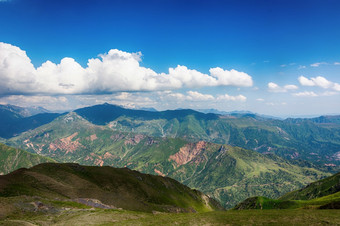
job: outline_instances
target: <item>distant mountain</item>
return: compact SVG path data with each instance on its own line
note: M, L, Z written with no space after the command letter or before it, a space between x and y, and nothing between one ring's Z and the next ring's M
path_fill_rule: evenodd
M263 117L252 113L246 114L235 113L230 115L205 114L200 112L185 109L168 111L154 112L126 109L115 105L103 104L76 110L75 112L92 123L99 125L107 125L114 130L122 132L132 132L157 137L183 138L191 142L196 142L202 140L209 142L224 144L228 144L254 150L261 153L273 153L288 159L301 159L335 166L339 165L340 159L340 124L335 122L340 119L340 116L325 116L329 123L320 123L321 119L291 119L281 120Z
M340 173L339 173L318 181L314 182L299 190L287 193L278 199L271 199L264 197L255 197L249 198L242 202L237 205L234 209L287 209L308 208L331 209L340 209Z
M331 175L304 163L295 163L273 155L265 155L249 150L222 144L217 144L203 141L193 142L178 138L155 137L129 132L123 132L115 130L115 123L104 126L92 124L74 112L73 112L56 119L50 123L11 139L7 141L12 145L24 148L31 152L50 157L60 162L76 162L81 164L102 166L127 167L146 173L156 174L171 177L193 188L201 190L222 202L225 207L231 207L248 197L256 195L264 195L275 198L287 192L300 188L313 181L329 175Z
M10 105L1 105L0 110L0 137L5 138L9 138L31 129L33 129L50 122L61 115L56 113L41 113L30 116L26 116L26 114L32 114L25 110L21 111L23 108L18 107Z
M159 110L155 110L157 109L151 107L149 108L141 107L143 108L139 108L138 110L142 110L147 111L156 112Z
M38 114L45 113L49 113L51 112L42 107L21 107L13 105L8 104L6 105L0 105L0 110L7 110L17 114L21 116L22 117L27 117L32 116Z
M10 147L0 143L0 175L3 175L11 172L17 169L25 167L26 168L31 167L40 163L51 162L55 162L55 161L49 158L45 157L35 154L33 154L23 150Z
M100 203L111 208L122 208L128 210L152 212L150 211L175 212L203 212L215 210L221 210L222 208L217 202L197 190L193 190L186 186L170 178L145 174L125 168L99 167L83 166L72 163L65 164L53 163L43 163L28 169L20 169L4 176L0 176L0 197L31 196L36 196L53 200L57 198L62 199L79 200L85 203L89 201Z
M333 172L339 169L340 155L340 116L326 116L310 119L292 119L280 120L245 112L233 113L229 115L207 114L188 109L161 111L151 111L127 109L119 106L107 104L103 104L74 110L76 113L92 123L99 125L105 125L118 132L131 132L154 137L158 137L181 138L191 142L204 141L242 147L246 149L254 150L261 153L273 153L288 159L299 159L311 161L315 163L326 165L334 168ZM0 137L5 138L10 138L28 130L32 129L50 122L59 115L57 114L40 114L22 119L18 114L9 111L5 112L0 112Z
M216 109L196 109L196 111L204 113L208 114L206 113L211 113L215 114L224 115L229 114L229 113L225 111L221 111Z
M116 105L112 105L105 103L106 104L99 105L78 109L73 112L75 112L87 120L95 124L101 125L105 125L112 121L117 119L122 116L128 117L132 117L139 120L149 120L162 119L171 120L175 119L180 120L190 115L192 115L197 118L203 120L216 119L219 117L214 114L206 114L202 113L192 110L188 109L178 110L170 110L158 112L159 111L149 111L129 109L124 108Z
M335 115L333 116L322 116L314 118L307 118L303 119L299 118L288 118L286 121L297 123L301 123L302 122L307 121L319 124L331 124L329 125L336 124L340 124L340 116Z

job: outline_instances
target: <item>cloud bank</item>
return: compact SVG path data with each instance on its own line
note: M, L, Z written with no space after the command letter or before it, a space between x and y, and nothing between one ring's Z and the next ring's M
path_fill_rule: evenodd
M190 88L222 86L226 86L249 87L253 85L252 77L246 73L237 71L233 69L229 71L218 67L209 69L209 74L205 74L193 69L189 69L185 66L178 66L174 68L169 68L168 73L157 73L149 68L142 67L140 64L142 53L130 53L114 49L95 58L89 59L86 68L84 68L72 58L64 57L58 65L48 60L36 69L25 52L17 47L10 44L0 42L0 94L4 95L15 94L94 94L112 93L119 91L145 91L170 90L184 88Z

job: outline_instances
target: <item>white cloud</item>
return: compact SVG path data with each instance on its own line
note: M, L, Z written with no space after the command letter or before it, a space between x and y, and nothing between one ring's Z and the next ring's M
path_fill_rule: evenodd
M262 102L265 100L262 98L259 98L255 100Z
M333 86L333 90L338 91L340 92L340 84L336 83L334 83Z
M289 90L295 90L299 88L295 85L286 85L285 84L284 89Z
M301 92L292 94L293 96L302 97L314 97L318 96L317 94L313 92L305 91L306 92Z
M287 103L285 102L280 102L276 103L272 102L267 102L266 105L271 106L280 106L287 105Z
M210 75L178 65L176 68L169 68L168 73L157 73L151 69L140 66L141 58L141 53L130 53L114 49L110 50L108 53L102 54L97 58L89 59L86 68L84 68L72 58L63 58L58 65L48 60L36 69L27 55L26 52L15 46L0 42L0 77L1 81L0 88L0 94L84 94L111 93L119 91L143 91L166 90L185 88L191 88L209 86L230 86L249 87L253 85L252 77L245 73L237 71L233 69L229 71L218 67L209 69Z
M187 98L191 100L203 101L214 100L215 98L211 95L207 94L203 94L195 91L189 91L187 92L188 96Z
M223 95L219 95L217 98L217 100L222 101L220 100L225 101L223 100L228 101L237 101L244 102L248 99L245 96L241 95L235 96L231 96L227 94Z
M114 99L122 100L126 100L132 97L132 94L127 92L122 92L114 97L116 98Z
M271 82L266 86L268 86L268 90L271 92L286 92L290 90L295 90L299 88L295 85L286 85L283 87L280 86L275 83Z
M307 67L303 65L299 65L298 69L300 70L301 69L305 69Z
M328 63L324 62L316 62L318 63L314 63L309 66L314 67L319 67L321 65L325 65Z
M163 98L167 98L167 100L172 99L176 99L180 101L211 101L215 100L215 97L209 94L203 94L196 91L190 91L186 92L187 94L187 95L180 93L174 93L170 91L166 91L164 92L160 92L157 94Z
M11 96L6 96L1 98L0 101L1 104L10 104L25 107L39 106L52 110L64 110L63 106L65 106L69 104L67 98L63 96L39 96L19 95L9 95Z
M332 82L321 76L315 77L316 78L311 78L309 79L303 76L300 76L298 79L298 80L302 86L313 86L320 87L324 89L332 89L336 91L340 91L340 85L337 83Z
M228 70L224 70L221 68L217 67L215 68L211 68L209 71L212 77L213 77L220 83L217 85L222 85L226 86L230 85L232 86L249 87L253 85L252 77L247 74L243 72L239 72L233 69L229 71Z
M340 62L334 62L334 65L340 65Z
M321 96L331 96L339 94L338 92L330 91L326 91L322 93Z

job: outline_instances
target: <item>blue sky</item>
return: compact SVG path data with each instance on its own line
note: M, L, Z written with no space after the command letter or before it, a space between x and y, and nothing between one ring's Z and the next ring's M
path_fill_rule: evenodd
M114 103L134 107L154 107L159 110L181 108L214 108L225 111L240 110L248 110L264 114L283 116L314 115L340 113L340 13L340 2L335 0L331 1L291 1L287 0L263 1L182 0L112 1L74 1L9 0L0 2L0 40L3 44L0 50L0 103L8 103L22 105L39 105L51 109L70 109L105 102ZM89 59L94 59L89 68ZM10 67L3 62L11 62ZM171 73L168 68L174 69Z

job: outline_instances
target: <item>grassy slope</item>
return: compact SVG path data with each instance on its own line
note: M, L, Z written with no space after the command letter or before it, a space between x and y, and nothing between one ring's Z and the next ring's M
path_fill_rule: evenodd
M331 206L331 204L340 203L340 192L337 192L337 193L322 197L309 200L285 200L271 199L264 197L256 197L250 198L239 204L234 208L239 210L246 209L287 209L310 208L314 208L312 209L320 208L329 209L329 208L325 206ZM339 206L336 208L339 209Z
M340 172L332 176L315 182L310 184L306 187L286 194L279 198L282 200L308 200L318 198L336 193L336 192L340 192Z
M312 183L302 189L287 193L278 199L271 199L264 197L255 197L249 198L237 205L234 209L285 209L308 208L340 208L340 172L334 175L318 181Z
M201 190L218 199L226 207L232 207L245 198L258 195L276 198L287 192L297 189L322 177L330 175L315 169L311 166L294 164L277 156L260 154L256 152L224 145L209 143L204 143L205 147L182 164L179 165L169 157L175 155L182 147L193 151L199 143L190 143L182 139L174 138L156 138L130 133L124 133L113 130L105 126L98 126L90 123L74 113L71 113L33 131L12 139L16 145L29 146L29 151L43 154L62 162L76 162L87 165L107 165L117 167L128 167L146 173L156 174L161 173L177 180L191 187ZM51 144L61 144L64 138L64 142L57 150L51 149ZM72 134L77 134L71 139L65 142ZM71 151L76 145L76 149ZM186 155L181 157L185 159Z
M23 150L10 147L1 143L0 144L0 175L6 174L20 168L27 168L31 167L40 163L49 162L56 162L50 158L45 157L35 154L33 154Z
M34 196L38 196L50 199L58 198L63 199L88 198L100 200L102 203L129 210L144 211L149 211L153 210L169 212L177 212L196 211L201 212L214 210L219 208L218 204L197 190L193 190L172 179L164 177L144 174L124 168L100 167L83 166L75 164L44 163L46 164L40 164L29 169L21 169L0 177L0 196L5 197L12 197L20 195Z
M91 209L85 206L70 202L57 202L50 203L44 200L35 200L28 197L21 197L19 198L0 198L0 225L25 225L29 224L42 225L115 225L210 225L267 225L271 224L288 225L322 225L326 224L335 225L339 224L340 220L340 210L315 210L311 209L297 210L267 210L221 211L217 211L202 213L183 213L179 214L169 213L157 214L119 210L113 210ZM39 201L51 207L52 211L46 212L46 210L30 211L30 203ZM8 209L1 209L6 206Z

